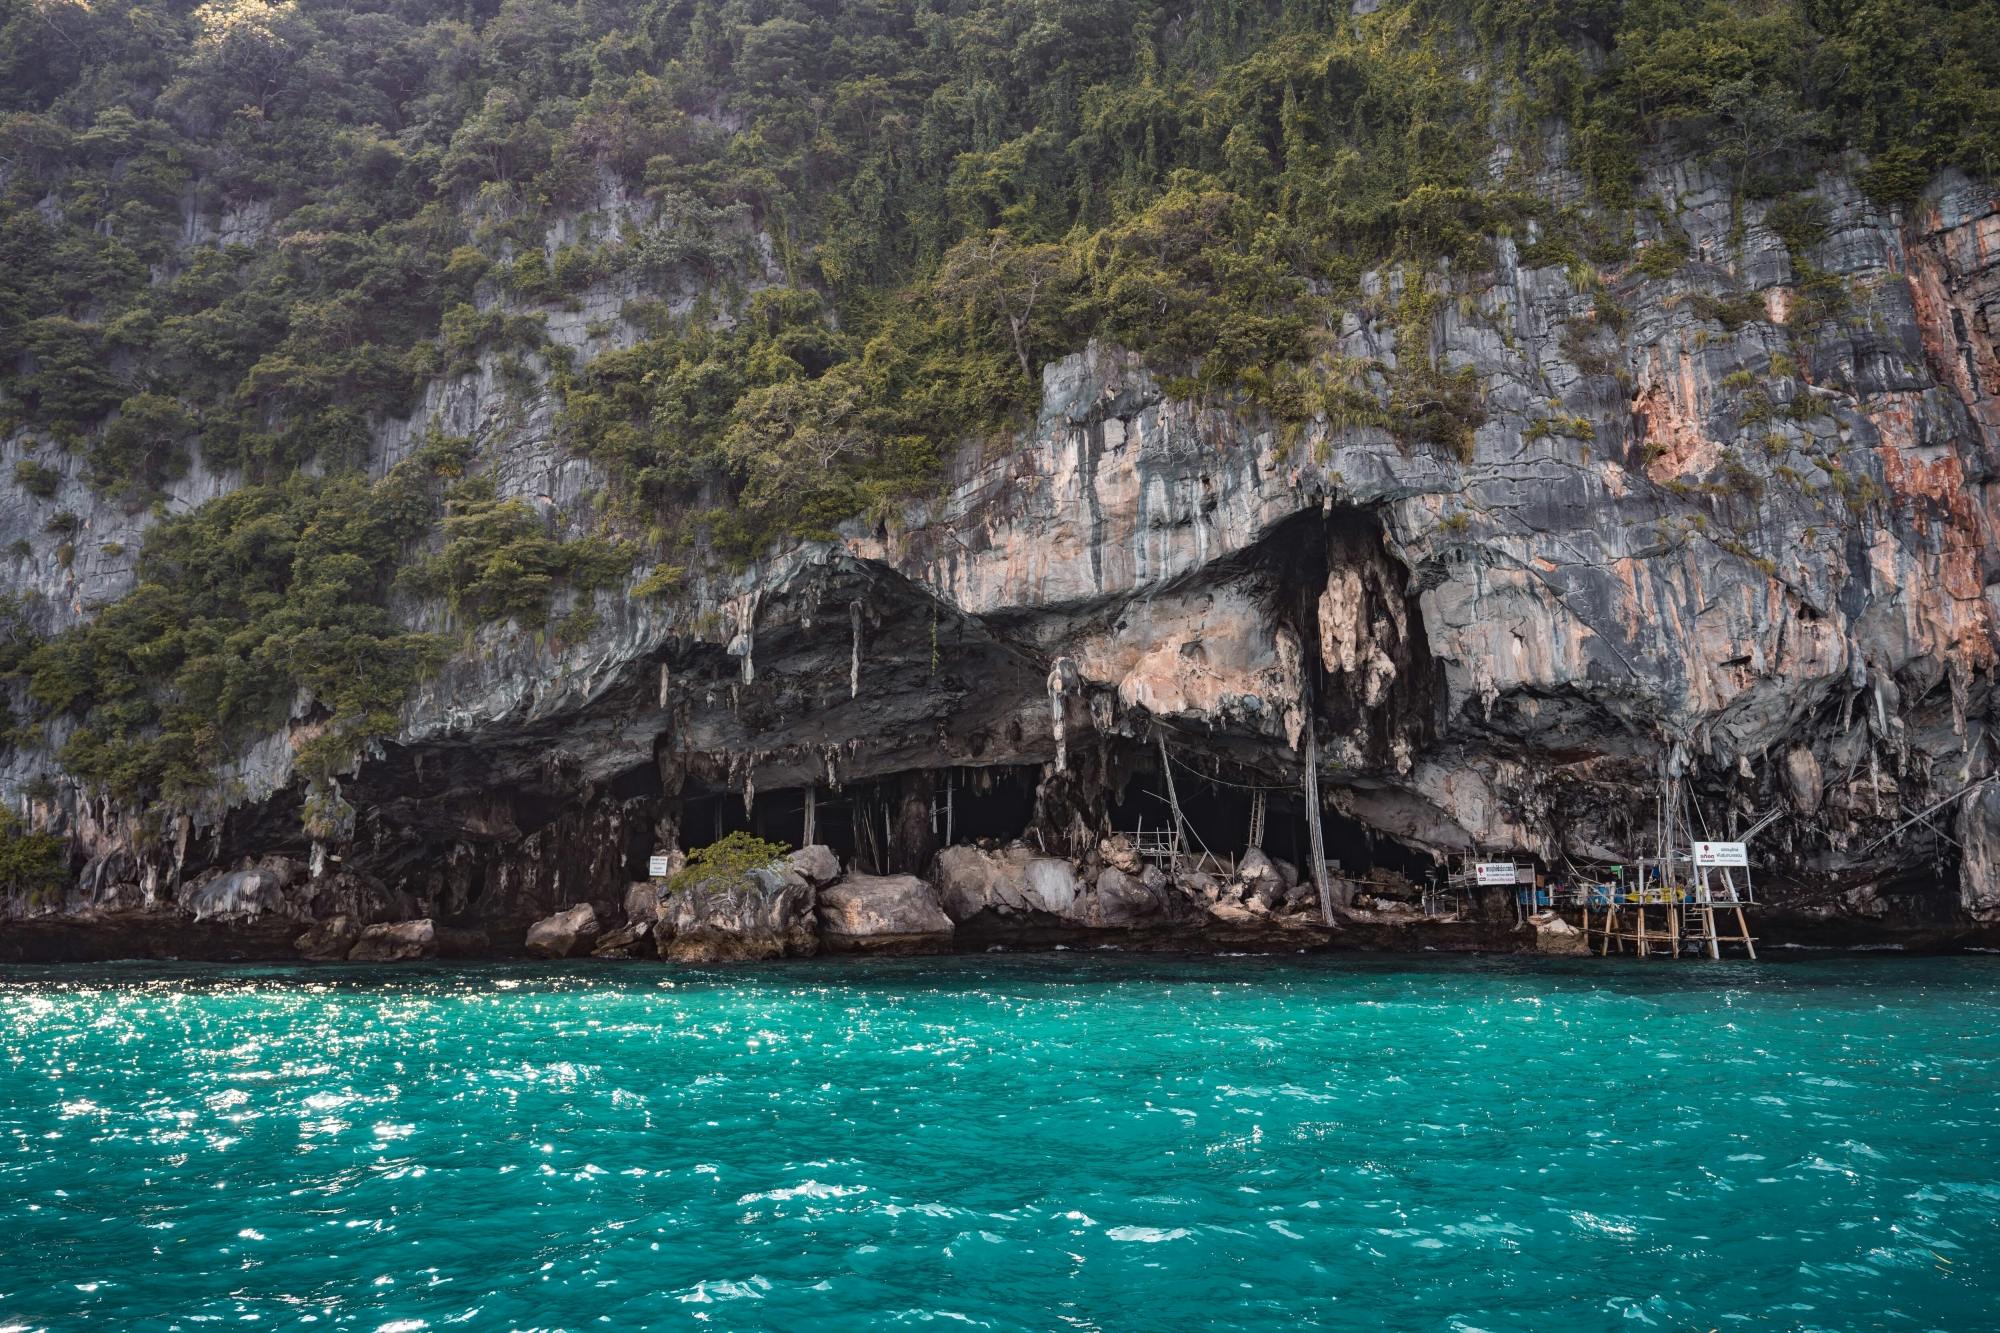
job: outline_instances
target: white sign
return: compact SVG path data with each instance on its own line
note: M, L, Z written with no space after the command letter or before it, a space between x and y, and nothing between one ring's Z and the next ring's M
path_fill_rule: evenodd
M669 857L665 855L654 855L649 857L648 868L649 877L655 878L666 877L669 873Z
M1476 863L1475 869L1476 883L1483 886L1496 885L1513 885L1520 881L1517 876L1517 868L1512 862L1506 863ZM1532 871L1529 878L1528 882L1532 882Z
M1694 845L1694 862L1696 866L1729 867L1747 867L1746 845L1741 842L1708 842L1696 841Z

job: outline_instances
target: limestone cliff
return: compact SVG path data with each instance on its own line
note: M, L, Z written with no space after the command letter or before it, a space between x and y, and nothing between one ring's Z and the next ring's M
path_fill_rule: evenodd
M1871 206L1844 176L1817 182L1828 226L1801 255L1704 171L1666 160L1646 186L1672 200L1690 258L1675 274L1523 264L1534 236L1502 240L1490 272L1454 276L1425 350L1401 345L1389 313L1424 274L1374 273L1326 360L1387 370L1418 353L1477 372L1483 418L1463 459L1333 420L1287 431L1234 402L1177 400L1132 357L1101 343L1044 367L1039 417L1011 444L967 443L933 500L700 576L670 602L598 591L594 631L566 644L509 623L480 628L407 703L399 732L312 800L291 759L315 723L304 698L290 727L247 748L203 810L125 809L68 783L43 748L6 750L0 785L8 804L75 841L76 888L56 900L9 902L13 917L194 923L188 905L251 858L292 865L276 892L293 917L419 918L501 934L575 901L616 901L652 850L749 825L798 843L806 821L872 874L924 873L944 843L1024 836L1048 854L1090 864L1105 835L1164 823L1169 772L1217 857L1240 853L1246 791L1265 788L1279 854L1298 828L1305 731L1313 728L1338 861L1421 877L1425 859L1478 850L1533 856L1548 867L1631 856L1651 838L1662 777L1681 778L1716 837L1776 815L1752 844L1760 886L1800 928L1961 939L2000 921L2000 801L1994 798L1995 470L2000 461L2000 199L1990 187L1948 174L1906 215ZM436 385L416 420L380 435L373 470L386 471L433 417L476 437L502 489L582 532L605 476L554 444L546 405L521 413L486 368ZM53 501L0 494L0 542L16 542L15 582L44 592L53 630L122 592L144 525L65 476ZM1803 315L1797 260L1838 281L1839 310ZM54 561L49 503L81 516L73 562ZM172 491L183 506L233 485L197 466ZM442 607L413 601L401 609L412 626L443 626ZM1579 182L1551 171L1547 190L1581 203Z

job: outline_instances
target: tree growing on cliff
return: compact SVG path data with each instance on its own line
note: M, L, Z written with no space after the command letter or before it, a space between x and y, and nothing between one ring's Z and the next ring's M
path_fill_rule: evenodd
M61 890L68 877L67 848L63 838L49 833L28 831L12 811L0 807L0 894L22 896L33 902Z
M1025 379L1032 385L1037 378L1032 351L1037 350L1036 321L1038 310L1046 312L1051 294L1076 281L1070 249L1056 244L1023 245L1003 227L981 237L964 239L945 256L933 288L940 300L964 303L1001 321Z

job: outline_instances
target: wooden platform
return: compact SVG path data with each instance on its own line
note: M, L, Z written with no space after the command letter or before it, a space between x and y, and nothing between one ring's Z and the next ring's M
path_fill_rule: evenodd
M1755 939L1748 930L1746 904L1740 901L1698 901L1682 890L1634 890L1618 899L1594 905L1586 899L1581 908L1586 942L1599 956L1630 951L1640 957L1677 957L1689 952L1719 960L1723 945L1740 945L1749 959L1756 959ZM1726 930L1733 920L1734 932Z

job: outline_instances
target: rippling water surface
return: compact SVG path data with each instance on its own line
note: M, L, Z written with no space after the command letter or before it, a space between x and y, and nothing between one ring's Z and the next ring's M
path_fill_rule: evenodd
M0 1330L325 1325L371 1329L654 1327L845 1329L945 1321L992 1328L1211 1329L1285 1326L1436 1328L1996 1328L2000 1319L2000 959L1731 964L1171 960L1064 954L667 971L657 967L340 970L100 968L0 970Z

